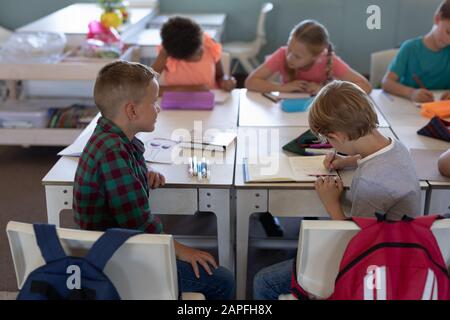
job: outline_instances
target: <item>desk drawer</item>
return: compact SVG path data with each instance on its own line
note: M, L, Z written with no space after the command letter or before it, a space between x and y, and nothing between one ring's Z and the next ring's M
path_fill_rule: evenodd
M152 213L157 214L173 214L192 215L197 211L198 207L198 200L197 189L181 189L161 188L159 189L151 190L149 200L150 206Z
M329 217L324 208L315 190L269 190L269 212L276 216L293 216L316 217Z
M429 214L442 214L449 213L450 211L450 189L440 189L432 188L431 193L430 201Z

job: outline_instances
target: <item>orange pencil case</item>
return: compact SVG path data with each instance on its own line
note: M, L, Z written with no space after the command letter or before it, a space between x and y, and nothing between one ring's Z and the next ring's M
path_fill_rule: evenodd
M421 106L421 115L428 118L432 118L435 116L437 116L441 118L445 118L450 117L450 100L446 100L442 101L439 101L427 103L423 103Z

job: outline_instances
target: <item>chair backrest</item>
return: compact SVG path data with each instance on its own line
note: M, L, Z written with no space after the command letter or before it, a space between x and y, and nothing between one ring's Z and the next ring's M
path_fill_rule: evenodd
M265 31L265 22L267 13L271 11L273 8L273 4L269 2L268 3L264 3L261 8L260 16L259 16L257 25L256 36L258 38L262 38L264 43L265 41L266 34Z
M12 34L12 32L11 31L4 28L0 26L0 47Z
M122 299L159 300L178 300L178 293L176 261L172 235L160 235L142 234L130 238L113 256L106 266L104 272L115 286ZM28 276L33 270L45 264L36 240L32 224L13 222L8 223L6 228L14 264L18 287L20 289ZM57 232L65 252L72 256L84 256L94 243L103 233L101 232L57 228Z
M398 49L391 49L373 53L372 53L371 57L370 78L370 82L373 88L378 88L381 86L381 82L391 62L397 54Z
M357 234L360 229L354 222L348 221L316 221L304 220L301 224L297 257L297 280L305 290L320 298L326 298L332 294L334 290L334 283L338 273L339 265L347 245L353 236ZM447 266L450 266L450 223L450 219L443 219L435 222L431 229L436 238Z
M221 61L224 74L228 76L229 78L231 75L231 57L230 53L223 51L222 52Z

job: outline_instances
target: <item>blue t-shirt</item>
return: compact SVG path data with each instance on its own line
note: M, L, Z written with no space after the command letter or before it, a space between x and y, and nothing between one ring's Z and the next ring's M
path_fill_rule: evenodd
M400 83L409 87L420 88L414 79L413 76L415 73L427 89L432 90L439 90L450 89L450 45L437 52L433 51L426 47L423 41L423 37L420 37L408 40L403 43L397 55L388 69L398 75Z

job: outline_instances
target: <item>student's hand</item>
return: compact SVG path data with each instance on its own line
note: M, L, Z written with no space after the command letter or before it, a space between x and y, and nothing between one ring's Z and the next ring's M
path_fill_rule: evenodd
M328 153L330 154L327 154L323 162L325 168L330 171L343 169L347 167L355 167L357 164L357 159L361 159L361 155L349 156L344 157L333 153Z
M446 91L448 92L444 92L442 96L441 95L441 100L450 100L450 91Z
M235 78L233 77L227 78L229 77L223 77L225 78L221 79L220 84L219 82L220 89L227 91L231 91L235 88L237 83Z
M198 250L190 247L185 246L175 240L174 243L176 256L179 260L190 263L197 278L200 278L199 266L197 265L200 264L210 276L212 273L210 265L215 268L219 268L213 256L207 252Z
M334 218L346 218L341 216L341 212L340 197L343 191L343 183L341 179L337 176L328 176L324 177L320 177L316 180L315 185L315 189L320 199L328 213Z
M164 186L165 184L165 178L163 175L156 171L149 171L148 174L148 180L149 186L151 189L155 189L161 186Z
M299 80L295 80L281 85L280 90L282 92L306 92L308 83L307 81Z
M313 82L307 82L306 91L308 93L311 95L315 95L321 90L322 86L320 84Z
M411 100L415 102L425 103L428 102L433 102L434 100L434 98L433 93L425 89L415 89L417 90L413 90L411 94Z

